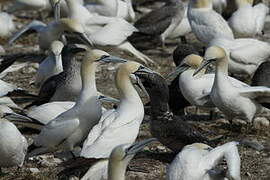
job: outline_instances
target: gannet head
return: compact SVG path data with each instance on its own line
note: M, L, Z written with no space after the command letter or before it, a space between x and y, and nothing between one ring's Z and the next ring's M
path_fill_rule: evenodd
M94 45L93 44L92 42L85 33L83 26L77 21L75 19L65 18L61 18L58 23L60 26L60 27L65 33L73 35L77 37L86 44L90 46Z
M193 8L205 8L210 9L208 8L212 9L212 0L189 0L189 6Z
M84 59L93 63L102 63L100 62L107 63L111 63L109 62L117 63L121 63L126 62L126 60L115 56L112 56L106 52L102 50L96 49L88 49L85 55L85 58Z
M52 42L50 48L50 50L54 55L59 56L61 53L64 46L64 44L60 41L56 40Z
M216 63L224 62L224 60L228 60L224 57L226 57L226 53L224 49L220 47L216 46L212 46L208 48L207 49L205 53L204 58L204 59L201 64L194 73L195 76L198 73L205 67L211 63L218 62ZM226 61L225 63L227 63Z
M142 83L139 77L140 74L143 74L154 73L153 71L140 64L136 62L130 61L129 61L119 66L119 67L116 74L116 87L117 85L118 89L121 89L126 86L124 81L122 81L122 78L129 77L133 79L134 80L134 84L139 86L139 88L141 88L147 96L149 99L149 96Z
M81 44L69 44L65 45L62 51L62 52L76 54L80 52L83 52L87 50L87 47Z
M239 8L240 7L247 4L253 5L253 0L236 0L235 2L237 7Z
M186 56L180 64L181 65L177 66L175 70L169 74L166 78L169 78L177 76L177 75L182 73L187 70L191 68L193 69L197 69L200 65L203 60L204 59L200 56L195 54L191 54L191 55Z

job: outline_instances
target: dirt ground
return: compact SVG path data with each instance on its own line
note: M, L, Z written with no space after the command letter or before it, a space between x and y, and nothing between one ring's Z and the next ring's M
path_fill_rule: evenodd
M151 145L142 152L137 155L131 162L131 167L141 167L146 172L141 172L127 171L126 180L161 180L165 179L166 173L166 167L173 157L173 154L161 144L157 143ZM198 114L200 118L191 119L190 123L206 132L217 135L223 135L222 143L247 138L258 142L266 147L270 147L270 134L269 127L254 128L248 131L243 127L239 127L232 131L227 125L227 121L222 118L222 114L219 112L215 119L210 121L205 121L205 111L201 110ZM239 150L241 158L241 173L242 179L246 179L251 180L255 179L262 180L270 180L270 154L269 150L259 151L239 145ZM45 164L36 159L26 161L23 167L19 169L15 168L3 168L4 175L0 176L0 180L46 180L57 179L58 170L55 164ZM181 39L168 40L166 53L160 47L144 51L143 52L153 59L157 65L152 65L149 67L163 75L171 71L174 67L171 54ZM116 66L102 65L97 74L97 81L98 89L105 94L117 97L117 92L114 85L114 74ZM4 79L8 82L14 82L17 86L36 94L37 90L32 86L28 84L33 80L36 69L32 64L16 72L8 74ZM38 50L37 43L37 35L31 35L22 38L11 46L4 44L5 41L0 41L9 54L21 52L32 52ZM32 20L40 18L38 12L23 12L18 14L21 18L15 18L20 28ZM149 130L149 115L146 115L143 123L141 126L138 140L151 137ZM132 60L137 60L128 54L114 49L109 49L109 53L116 55ZM266 23L265 36L259 37L265 41L270 41L270 24ZM198 47L202 46L191 33L187 38L189 43ZM190 114L195 114L195 108L191 107L186 111ZM24 132L31 143L31 133L24 130ZM266 112L259 117L265 117L270 120L269 112ZM39 172L33 172L32 168L38 168ZM52 18L46 18L48 23ZM75 176L69 179L76 179Z

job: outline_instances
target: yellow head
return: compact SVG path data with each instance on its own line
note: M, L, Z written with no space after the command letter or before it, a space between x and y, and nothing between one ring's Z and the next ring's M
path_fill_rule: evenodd
M192 8L212 8L212 0L190 0L189 3Z
M235 0L236 5L238 8L244 5L248 4L253 5L253 0Z
M64 31L73 32L81 33L82 34L84 33L84 29L82 25L80 23L73 19L67 18L61 18L59 22L59 23L61 27Z
M186 56L183 61L183 63L195 69L197 69L200 65L203 60L203 58L201 56L193 54Z
M208 48L207 49L205 53L204 58L206 60L214 60L218 61L224 59L226 55L226 53L224 49L220 47L216 46L212 46Z

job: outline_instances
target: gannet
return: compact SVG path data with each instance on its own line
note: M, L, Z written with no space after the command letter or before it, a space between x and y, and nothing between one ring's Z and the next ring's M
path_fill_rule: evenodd
M226 21L223 18L223 17L212 9L212 0L191 0L189 1L188 12L188 19L191 26L192 31L201 42L207 44L213 39L218 37L219 38L225 38L231 40L235 39L234 38L233 33Z
M92 13L96 13L99 15L113 17L119 17L127 20L132 22L133 21L135 20L135 13L132 6L132 0L98 0L94 3L85 3L85 7Z
M40 49L46 51L44 50L50 49L49 48L51 44L54 40L59 40L64 32L74 35L89 46L92 46L92 42L89 39L85 33L84 29L80 23L73 19L65 18L63 18L58 21L53 21L51 22L47 25L39 21L35 20L33 21L29 24L16 33L10 38L9 43L10 44L12 43L23 34L29 30L33 30L39 33L39 43Z
M186 122L183 118L179 116L175 116L170 110L169 103L168 105L169 99L169 90L166 82L164 78L160 75L156 73L151 74L146 74L138 75L140 78L145 88L150 96L151 111L152 115L150 123L150 130L153 137L157 138L160 142L173 151L177 153L180 152L185 145L197 142L210 143L210 141L205 137L197 130Z
M269 14L269 9L265 4L261 3L257 4L258 5L253 6L253 0L236 0L237 8L239 9L233 13L231 17L228 21L228 23L232 29L234 33L235 37L253 37L256 35L262 35L265 21L267 14ZM244 21L242 20L245 19Z
M213 2L213 9L220 14L222 14L227 7L227 0L213 0L212 4Z
M267 61L267 60L270 55L270 43L251 38L242 38L231 40L224 38L216 38L212 40L211 41L208 46L218 46L224 49L229 59L229 72L233 74L245 74L251 76L255 72L257 68L262 62Z
M20 166L20 168L23 164L27 150L28 145L26 140L24 136L20 133L16 126L10 122L4 119L0 119L0 142L1 140L0 147L0 170L1 172L1 167L5 167Z
M29 147L29 156L31 156L56 150L57 149L61 149L65 150L70 151L84 141L92 127L98 123L101 116L101 106L97 96L95 77L95 70L97 66L100 62L117 61L117 59L110 59L110 56L106 52L99 50L88 50L82 62L81 68L82 84L82 89L80 95L77 100L75 105L67 111L61 114L44 126L38 136L34 139L34 143Z
M179 79L179 86L184 97L193 105L201 107L215 107L209 95L214 82L215 74L205 74L205 69L195 76L193 76L193 75L196 70L200 65L202 63L203 59L201 56L193 54L190 54L192 55L187 56L177 68L170 74L180 74ZM231 77L229 77L229 81L233 84L238 87L248 87L248 85Z
M270 87L270 70L269 72L270 68L270 62L263 62L257 69L252 78L251 82L251 86L263 86ZM269 109L270 108L270 104L268 103L261 103L261 105Z
M123 144L115 147L112 151L109 158L108 169L108 179L111 180L125 180L125 175L126 169L129 163L136 153L142 150L145 146L154 141L156 140L152 138L153 139L148 139L143 141L131 144ZM93 178L95 177L90 177Z
M62 62L62 58L61 53L64 46L62 42L60 41L53 41L50 47L48 57L43 60L40 65L35 77L35 84L38 88L39 87L50 77L57 74L61 73L63 70Z
M148 37L153 37L151 38L159 37L162 43L163 47L165 46L165 40L175 29L180 23L182 20L184 16L184 6L182 1L180 0L168 0L165 5L157 9L156 9L145 15L135 22L134 25L139 31L134 33L129 39L131 42L134 41L139 38L141 42L141 37L145 36Z
M230 142L223 145L213 148L205 144L200 143L196 143L189 145L185 146L182 151L178 154L170 165L167 169L167 180L225 180L230 179L237 180L241 180L240 171L240 166L241 162L237 147L238 142ZM218 169L218 163L222 162L223 158L226 160L228 169L225 177L222 170Z
M13 17L7 13L3 12L0 12L0 37L3 38L7 38L11 36L16 30L16 26L14 22L13 21Z
M121 65L120 65L117 71L115 79L116 86L120 94L120 103L117 107L117 109L107 110L102 116L98 124L93 127L83 145L82 150L80 156L86 158L93 158L99 160L97 164L93 166L89 169L87 174L82 178L85 179L95 177L94 180L100 179L103 175L103 177L107 177L107 166L108 160L101 160L104 159L109 158L110 154L114 147L123 144L128 144L134 142L139 132L139 128L144 116L144 107L142 102L140 98L131 81L130 77L136 77L136 82L143 90L144 88L136 75L146 73L153 73L152 71L138 63L130 61ZM96 177L98 172L105 172L101 173L99 178Z
M207 64L211 63L215 63L216 67L214 82L213 86L211 90L210 95L212 101L220 111L222 111L227 119L231 122L235 117L239 117L245 120L249 123L253 122L254 117L256 114L261 112L262 108L261 103L265 102L269 102L268 98L270 95L270 88L262 86L235 86L238 84L234 84L229 80L228 71L228 62L229 60L224 49L216 46L212 46L207 49L205 53L204 59L199 68L193 73L195 74L204 68Z
M74 57L77 53L82 52L86 50L85 48L79 45L73 44L68 44L63 48L62 52L63 66L63 72L62 72L47 79L41 87L38 96L38 98L33 102L24 108L26 108L30 107L34 105L39 105L52 101L75 101L80 93L82 85L81 80L81 72L80 74L81 61Z
M114 46L118 48L129 52L139 59L145 63L153 63L153 61L145 55L140 52L136 49L127 41L127 37L137 30L133 25L121 18L113 17L97 16L93 16L85 7L80 4L75 0L66 0L68 6L70 11L69 16L70 18L74 19L83 25L85 31L88 37L94 45L103 46Z

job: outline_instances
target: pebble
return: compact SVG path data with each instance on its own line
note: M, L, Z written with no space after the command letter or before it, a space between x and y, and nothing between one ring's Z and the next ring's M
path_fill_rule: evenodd
M264 117L257 117L254 119L254 123L252 124L254 124L254 128L257 129L261 129L269 127L270 124L268 119Z
M37 168L29 168L30 172L35 173L39 173L41 171Z

